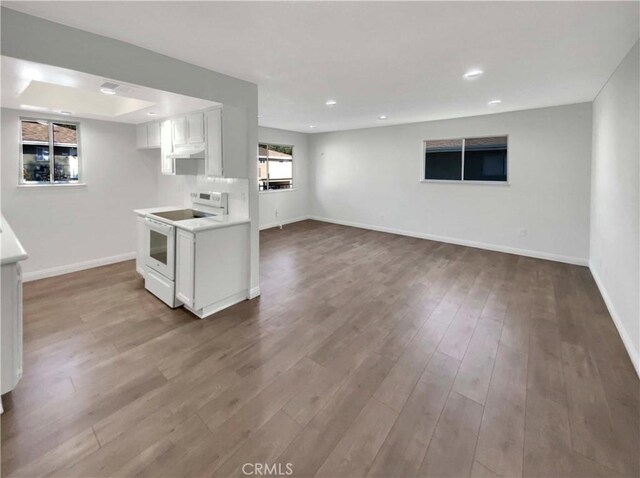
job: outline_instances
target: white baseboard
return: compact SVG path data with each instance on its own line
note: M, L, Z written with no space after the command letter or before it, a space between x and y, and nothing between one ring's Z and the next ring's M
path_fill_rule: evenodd
M616 310L612 300L605 287L603 282L594 266L590 262L589 268L602 297L616 327L638 376L640 377L640 354L631 338L627 332L620 316Z
M27 282L40 279L51 277L101 266L129 260L136 258L136 252L131 252L123 254L97 259L51 268L38 271L23 273L23 282Z
M260 294L261 296L261 291L259 286L258 286L250 289L248 293L248 299L250 300L259 296Z
M310 218L309 216L303 216L295 218L284 220L283 221L266 224L260 226L259 229L262 230L268 229L285 225L306 220Z
M566 263L575 265L588 266L588 259L538 251L517 248L448 237L386 227L340 220L316 216L309 216L309 219L341 225L412 237L453 244L511 254Z

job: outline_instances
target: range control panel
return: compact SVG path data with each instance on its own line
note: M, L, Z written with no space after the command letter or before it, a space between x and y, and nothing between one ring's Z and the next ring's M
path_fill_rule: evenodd
M219 208L227 208L227 193L204 191L199 192L193 192L190 194L193 203L206 205Z

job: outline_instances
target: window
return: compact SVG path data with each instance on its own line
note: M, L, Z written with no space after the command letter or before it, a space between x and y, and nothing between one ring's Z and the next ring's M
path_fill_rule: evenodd
M80 176L80 159L78 151L79 146L78 139L78 124L44 120L21 119L21 151L22 155L21 172L21 179L23 184L62 184L79 182Z
M259 191L278 190L282 190L293 189L293 146L283 145L259 144L258 165L258 169Z
M424 142L424 180L472 181L489 182L507 182L507 136L495 136L491 137L440 140L429 140Z

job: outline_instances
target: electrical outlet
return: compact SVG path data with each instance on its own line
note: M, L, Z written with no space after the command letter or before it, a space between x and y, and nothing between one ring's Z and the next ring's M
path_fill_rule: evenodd
M275 216L276 218L279 217L279 210L276 209L275 212Z
M527 235L527 230L526 228L522 228L520 229L519 230L519 237L526 237Z

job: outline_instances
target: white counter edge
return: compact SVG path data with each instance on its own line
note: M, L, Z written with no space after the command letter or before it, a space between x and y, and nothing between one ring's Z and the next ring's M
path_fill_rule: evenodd
M2 232L0 232L1 248L0 254L1 252L0 262L2 265L15 263L27 259L28 255L14 232L10 225L3 216L1 217L2 223Z

